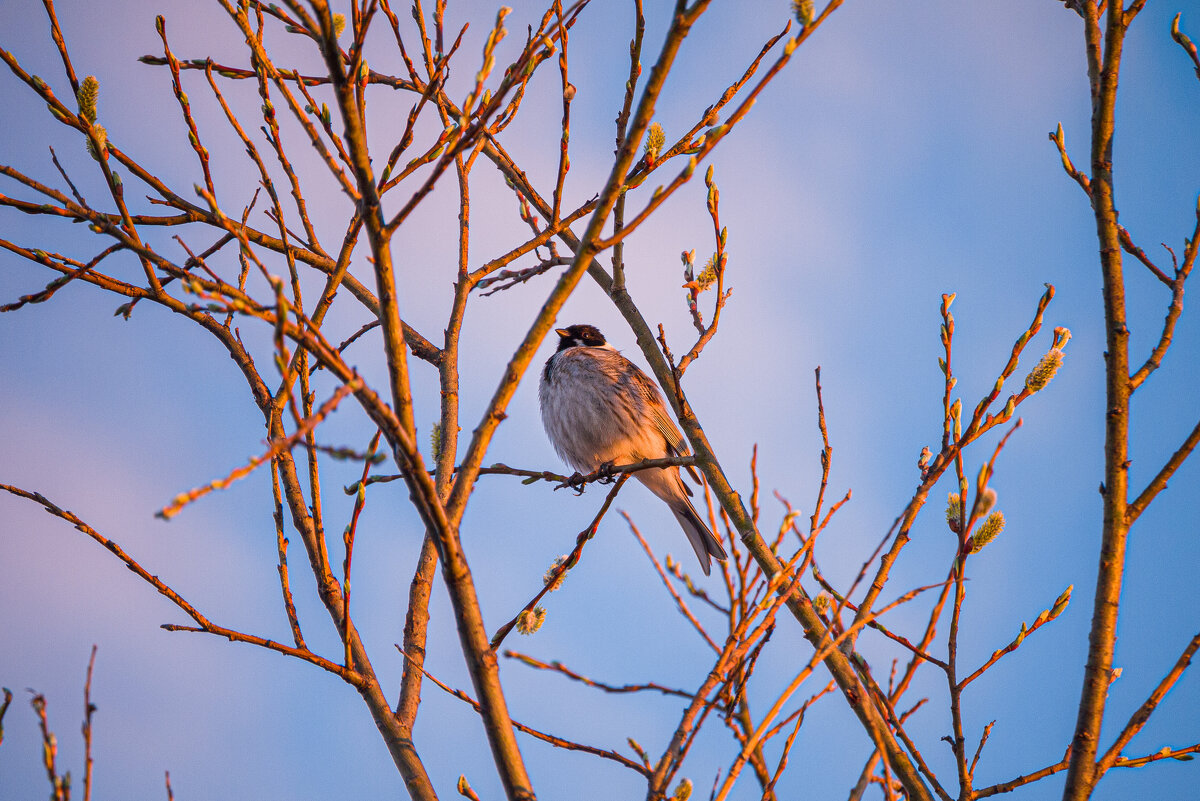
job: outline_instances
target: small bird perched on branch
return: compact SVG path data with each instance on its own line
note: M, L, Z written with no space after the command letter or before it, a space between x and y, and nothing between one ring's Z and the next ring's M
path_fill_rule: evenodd
M542 373L539 390L542 420L548 436L560 457L579 473L591 473L602 467L688 454L687 443L669 415L662 396L654 382L635 365L610 346L595 326L579 324L556 330L560 339L556 353L548 359ZM694 550L706 575L710 573L711 556L724 561L726 552L688 500L691 490L684 484L677 466L640 470L632 474L670 507ZM699 482L699 475L689 466L689 473Z

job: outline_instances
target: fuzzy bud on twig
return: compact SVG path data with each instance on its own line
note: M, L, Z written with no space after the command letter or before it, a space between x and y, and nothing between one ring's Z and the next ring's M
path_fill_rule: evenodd
M562 570L556 577L555 574L558 570L568 559L568 555L563 555L556 558L552 564L544 574L543 579L544 585L548 587L551 592L558 590L562 585L568 570Z
M814 610L819 614L824 615L830 609L830 598L828 594L823 591L814 598L812 602Z
M1063 362L1063 351L1057 347L1046 353L1025 379L1025 386L1031 392L1037 392L1043 389L1052 379Z
M690 798L693 788L692 783L689 779L685 778L679 782L671 797L671 801L686 801Z
M970 552L974 554L980 551L1003 531L1005 524L1004 514L998 510L990 514L984 523L972 538L973 543Z
M948 494L948 502L945 514L947 523L950 530L956 534L961 533L961 522L962 508L961 497L956 493L952 492Z
M80 86L76 97L78 104L80 115L90 123L95 123L97 118L97 108L99 85L96 76L88 75Z
M434 424L431 429L430 438L431 453L434 460L436 460L440 457L442 446L442 429L440 424Z
M665 134L663 128L659 123L656 122L651 124L646 134L645 147L645 157L648 165L652 165L657 159L665 142Z
M523 611L518 615L516 626L518 632L524 635L530 635L538 631L544 622L546 615L546 610L541 606L537 606L532 611L528 610Z
M93 143L93 139L89 137L86 142L86 148L88 153L94 160L101 161L107 159L108 154L106 129L101 125L97 124L92 124L92 132L94 137L99 146L98 150Z
M801 26L807 28L812 24L814 17L814 4L813 0L793 0L792 6L795 17Z
M995 505L997 496L996 491L989 487L982 492L978 501L978 512L979 516L987 515Z
M695 280L698 289L701 293L711 287L717 281L717 271L716 267L717 255L715 252L707 261L701 273L697 276Z

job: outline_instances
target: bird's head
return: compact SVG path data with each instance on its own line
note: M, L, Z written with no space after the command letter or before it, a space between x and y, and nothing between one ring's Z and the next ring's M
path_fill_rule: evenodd
M557 350L561 351L569 348L582 346L593 347L605 347L607 343L602 333L594 326L586 324L577 324L556 330L560 340Z

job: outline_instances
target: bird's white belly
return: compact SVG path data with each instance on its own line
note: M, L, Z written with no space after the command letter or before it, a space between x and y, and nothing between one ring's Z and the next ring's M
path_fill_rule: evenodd
M665 443L660 433L645 425L643 411L628 393L614 392L608 378L599 372L569 361L559 365L554 381L543 382L539 392L543 422L548 435L560 456L578 472L590 473L606 463L622 464L665 455Z

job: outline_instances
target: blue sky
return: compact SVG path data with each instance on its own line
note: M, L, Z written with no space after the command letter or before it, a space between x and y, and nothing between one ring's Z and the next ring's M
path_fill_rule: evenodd
M719 335L687 374L687 394L738 490L748 493L747 463L757 442L766 528L778 522L774 490L808 513L820 473L812 370L820 364L834 461L830 495L854 492L817 549L825 574L844 587L912 494L919 451L940 438L939 297L957 292L955 363L967 409L989 388L1048 282L1058 293L1016 379L1048 348L1054 325L1072 329L1065 365L1048 389L1021 407L1025 423L1001 456L993 483L1009 526L971 565L963 663L980 662L1074 583L1069 611L971 688L965 704L969 738L996 719L977 783L998 782L1058 761L1074 726L1099 541L1104 351L1099 271L1090 209L1045 135L1061 121L1076 164L1086 165L1088 109L1080 19L1051 0L985 4L848 1L807 44L713 157L729 239L731 296ZM404 789L360 699L322 671L253 648L157 628L183 615L84 537L25 501L0 496L0 684L17 692L0 749L0 789L15 798L45 792L27 686L47 694L63 763L82 773L78 728L88 650L97 642L96 797L159 797L166 769L180 798L393 797ZM285 640L266 474L256 474L164 523L152 515L177 493L221 475L261 450L265 434L239 375L211 338L147 304L127 322L111 315L121 300L76 283L47 303L0 316L0 481L39 491L114 539L218 622ZM705 648L678 615L621 519L612 514L563 589L550 598L546 627L506 645L605 680L697 685L707 669ZM1115 154L1120 219L1152 256L1192 232L1200 170L1200 86L1168 31L1173 14L1200 40L1192 10L1155 0L1138 19L1127 40ZM239 33L205 4L110 2L59 11L78 72L101 78L100 116L114 140L183 189L199 180L164 70L135 62L160 50L152 15L164 12L176 53L243 62ZM1200 546L1194 509L1200 466L1183 467L1133 532L1109 713L1119 729L1196 632ZM462 533L490 630L517 611L601 502L499 477L480 482ZM631 28L627 4L598 3L584 13L571 39L573 106L568 205L592 196L607 174ZM373 488L359 535L353 596L384 686L398 687L401 611L422 531L398 483ZM501 670L514 718L613 749L632 736L656 752L676 723L680 704L654 696L615 700L506 661ZM689 38L655 115L672 142L788 19L787 3L715 5ZM677 353L689 338L678 253L713 250L702 181L694 180L627 242L630 288L650 323L663 322ZM1132 486L1143 486L1196 422L1200 390L1200 319L1184 313L1171 355L1134 401ZM405 319L432 338L443 327L454 270L455 191L445 182L395 240ZM550 282L545 279L474 302L463 333L463 430L470 431ZM15 78L0 76L0 160L58 185L45 145L51 144L91 200L102 195L90 158ZM439 792L447 798L463 772L485 799L501 796L474 713L427 685L416 737ZM796 745L804 752L785 792L842 798L860 770L869 744L837 696L814 707ZM544 799L630 797L644 785L622 769L521 738L536 789ZM543 187L555 170L560 106L553 66L531 85L526 114L501 140ZM483 161L475 169L472 267L525 238L511 195ZM66 85L39 3L18 0L0 5L0 43L65 97ZM948 486L937 487L893 576L895 593L943 579L954 545L940 514ZM486 460L547 470L561 467L540 429L534 381L524 381ZM247 164L195 74L184 76L225 202L239 208L254 186ZM1185 675L1128 753L1195 743L1200 682ZM1196 784L1195 762L1110 773L1096 798L1179 797ZM1155 342L1168 299L1161 284L1127 260L1133 362ZM930 670L910 694L931 697L912 727L934 769L951 772L944 682ZM87 233L0 208L0 237L78 256L89 253ZM457 688L469 686L441 583L431 605L430 670ZM319 232L336 242L348 204L291 132ZM691 558L666 508L637 486L619 498L656 549ZM558 320L595 323L640 364L632 336L601 292L585 280ZM809 650L795 625L780 625L752 701L759 708ZM701 790L733 756L729 736L714 722L683 768ZM409 99L371 90L372 145L387 152L407 112ZM457 80L466 82L494 14L479 3L451 3L447 19L472 22ZM0 253L0 303L41 288L48 278L39 267ZM334 654L338 644L299 569L293 573L308 638ZM362 448L372 431L349 406L330 419L326 439ZM436 412L436 375L414 366L417 424L427 432ZM344 520L352 502L337 492L359 468L332 464L325 479L329 520ZM367 337L353 354L365 376L383 377L379 340ZM669 5L647 2L647 53L661 43ZM314 64L316 56L295 37L277 37L281 63ZM532 10L517 8L499 59L513 56ZM920 600L887 619L911 634L928 612ZM884 675L894 651L865 637L862 651ZM1062 774L1020 791L1025 799L1057 798ZM364 318L348 303L329 322L348 335ZM401 70L381 34L372 67ZM992 450L994 435L968 457L968 476ZM249 114L260 101L243 85L236 101ZM747 776L733 797L758 798ZM7 180L0 192L27 197Z

